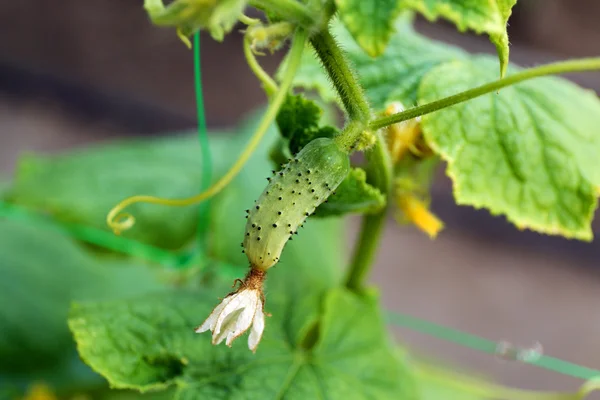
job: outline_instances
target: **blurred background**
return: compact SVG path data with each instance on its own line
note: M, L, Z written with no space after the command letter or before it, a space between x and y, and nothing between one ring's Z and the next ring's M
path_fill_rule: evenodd
M22 152L51 152L118 138L156 135L195 127L195 104L193 86L192 53L180 43L172 30L151 26L139 0L62 0L58 3L41 0L1 1L0 6L0 181L10 179L16 160ZM520 232L500 218L493 218L486 212L455 206L451 200L451 185L442 172L434 188L434 208L448 227L434 243L413 228L389 224L372 282L382 285L386 307L497 341L505 340L524 347L539 341L547 354L600 370L600 268L600 249L596 242L584 243ZM600 0L520 0L510 20L511 61L526 66L572 57L599 56L600 50ZM204 94L209 128L232 127L247 112L265 103L265 98L243 58L241 34L228 35L224 43L216 43L207 35L202 36L202 61ZM492 356L472 351L404 329L397 329L398 337L421 351L484 373L508 384L538 390L573 390L581 381L513 362L500 362ZM431 37L460 45L472 51L491 53L495 50L485 37L459 34L447 23L430 24L419 19L417 29ZM600 73L587 73L568 77L583 86L600 92ZM260 59L266 70L274 71L281 57L277 55Z

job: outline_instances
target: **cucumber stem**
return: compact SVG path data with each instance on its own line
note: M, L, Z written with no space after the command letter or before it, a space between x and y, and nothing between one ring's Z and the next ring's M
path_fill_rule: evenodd
M399 113L373 120L369 124L369 128L375 130L424 115L455 105L518 83L530 79L542 76L585 71L600 70L600 57L594 58L587 58L557 62L548 64L533 68L527 69L509 76L454 95L419 106L408 109Z
M370 271L373 268L376 254L385 225L387 214L387 208L382 209L379 213L363 216L358 240L352 258L346 279L346 287L355 291L361 291ZM375 146L366 152L369 169L367 171L368 173L369 183L377 187L385 196L389 193L392 185L393 173L393 169L389 155L383 138L381 134L377 133L377 140Z

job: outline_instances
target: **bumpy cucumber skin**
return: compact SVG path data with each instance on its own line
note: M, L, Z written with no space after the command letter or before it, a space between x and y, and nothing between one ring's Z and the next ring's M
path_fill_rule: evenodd
M349 156L330 138L318 138L308 144L281 170L275 173L270 182L248 214L243 247L253 269L266 270L276 264L286 243L316 208L328 198L349 173L350 169Z

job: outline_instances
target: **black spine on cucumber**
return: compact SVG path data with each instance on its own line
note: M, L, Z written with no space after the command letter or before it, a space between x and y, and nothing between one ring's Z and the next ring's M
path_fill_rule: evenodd
M349 156L330 138L318 138L306 145L282 170L275 172L268 185L252 208L248 210L248 216L243 245L246 254L253 268L266 270L276 264L286 243L314 210L328 198L347 175L350 169Z

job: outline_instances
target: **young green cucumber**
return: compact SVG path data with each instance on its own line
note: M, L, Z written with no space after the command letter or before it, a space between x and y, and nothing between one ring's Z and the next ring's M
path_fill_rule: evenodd
M252 209L248 210L248 215L243 246L252 268L266 270L276 264L286 243L314 210L329 197L350 171L349 156L330 138L318 138L307 144L293 159L271 178L267 178L270 182L257 201Z

